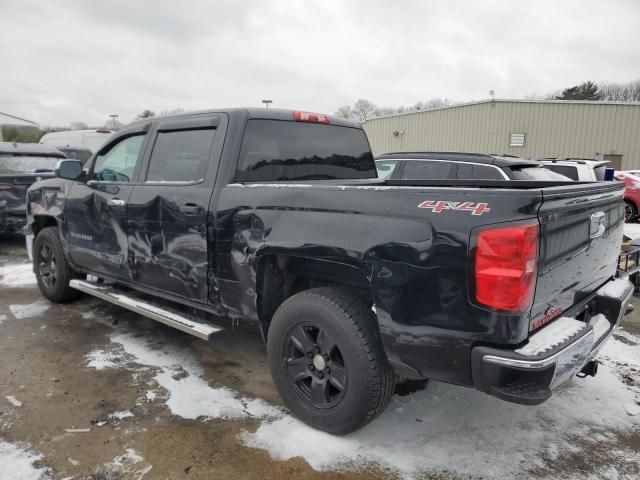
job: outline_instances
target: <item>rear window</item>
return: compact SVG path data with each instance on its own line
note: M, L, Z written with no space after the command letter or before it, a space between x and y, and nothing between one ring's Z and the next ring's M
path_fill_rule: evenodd
M511 170L511 179L518 180L557 181L562 181L575 180L546 167L524 167L519 169L513 168Z
M60 157L35 156L30 156L10 155L0 154L0 174L33 173L53 171L58 160L60 160Z
M243 140L235 181L243 182L348 179L377 178L375 163L369 145L363 130L355 128L309 123L254 119L248 121Z
M545 168L576 181L579 180L577 167L573 166L565 165L545 164Z

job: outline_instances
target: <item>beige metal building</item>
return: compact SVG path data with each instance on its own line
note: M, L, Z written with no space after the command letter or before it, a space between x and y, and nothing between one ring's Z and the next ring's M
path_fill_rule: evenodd
M640 169L640 103L579 101L556 101L499 100L495 99L462 104L444 108L382 117L366 120L364 126L375 154L406 151L449 151L509 154L526 158L565 157L591 158L610 161L612 167L620 169Z

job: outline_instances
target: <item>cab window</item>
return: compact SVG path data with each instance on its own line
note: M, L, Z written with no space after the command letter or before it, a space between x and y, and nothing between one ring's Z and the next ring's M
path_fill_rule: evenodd
M97 156L93 171L92 179L98 181L125 183L131 182L136 167L140 159L141 153L141 149L144 139L144 134L128 137L115 144L108 150Z

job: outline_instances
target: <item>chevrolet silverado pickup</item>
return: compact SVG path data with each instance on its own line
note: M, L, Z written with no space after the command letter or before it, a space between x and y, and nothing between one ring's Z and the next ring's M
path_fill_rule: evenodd
M319 114L273 109L231 109L200 112L140 120L116 132L84 166L76 160L59 161L55 178L35 183L28 191L28 245L41 294L53 302L69 302L80 291L213 342L221 328L210 321L220 317L256 322L266 343L273 380L290 411L311 426L337 435L357 430L381 413L388 403L398 380L431 379L475 388L506 401L532 405L548 400L553 389L577 375L596 374L598 351L617 326L633 291L630 282L614 278L624 222L623 185L617 182L523 181L456 179L384 180L376 177L376 167L365 133L358 123Z

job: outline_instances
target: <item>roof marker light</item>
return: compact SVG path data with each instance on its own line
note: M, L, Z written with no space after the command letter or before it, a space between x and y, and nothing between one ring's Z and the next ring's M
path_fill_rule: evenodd
M313 123L317 123L330 124L328 115L321 114L308 112L294 111L294 121Z

